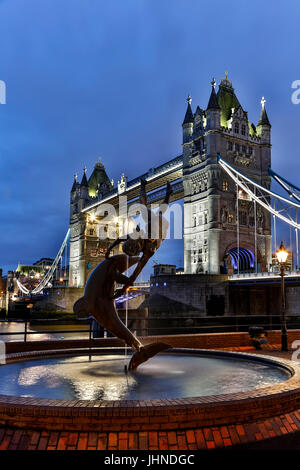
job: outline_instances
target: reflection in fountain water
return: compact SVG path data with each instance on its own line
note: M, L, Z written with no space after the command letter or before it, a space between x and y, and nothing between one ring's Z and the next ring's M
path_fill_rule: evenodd
M198 396L238 392L261 387L281 382L289 378L289 373L280 368L265 364L247 360L206 356L161 354L140 366L136 372L124 373L124 356L116 355L94 356L91 360L87 356L43 359L13 363L0 367L0 394L48 398L92 400L100 399L105 400L172 398Z

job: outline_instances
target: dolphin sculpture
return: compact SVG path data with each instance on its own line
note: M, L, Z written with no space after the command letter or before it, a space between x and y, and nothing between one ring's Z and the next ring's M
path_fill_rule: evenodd
M122 273L141 260L138 256L128 256L125 254L118 254L103 260L92 272L87 281L83 297L79 298L75 303L73 307L74 313L78 315L83 313L92 315L105 329L109 331L117 337L125 341L125 343L137 351L133 356L129 365L129 370L134 370L142 363L159 352L171 347L165 343L154 343L144 346L128 328L124 324L119 317L116 308L114 298L116 283L129 286L131 282L129 278Z

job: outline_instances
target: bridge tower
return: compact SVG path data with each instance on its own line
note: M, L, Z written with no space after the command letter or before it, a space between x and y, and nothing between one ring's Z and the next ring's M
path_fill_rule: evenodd
M87 206L94 203L112 190L112 184L107 175L103 164L99 160L96 164L92 173L89 179L87 179L85 168L81 183L77 182L77 174L75 176L70 195L70 248L69 285L72 287L84 287L87 279L91 271L99 262L103 260L107 248L109 244L109 240L99 240L97 232L97 227L99 223L97 215L92 213L87 214L81 211Z
M241 190L237 191L236 185L223 172L217 162L217 152L232 165L259 183L269 188L271 184L268 169L271 165L271 126L266 112L264 97L261 102L262 108L257 126L250 124L247 113L238 101L232 83L228 79L227 74L221 81L217 93L215 79L211 84L212 88L208 104L205 110L198 107L193 113L191 105L191 96L188 97L188 105L182 126L183 134L184 232L185 274L197 273L216 274L230 272L237 268L239 254L239 271L253 270L257 261L259 270L266 271L271 263L271 218L267 211L257 206L255 215L254 205Z

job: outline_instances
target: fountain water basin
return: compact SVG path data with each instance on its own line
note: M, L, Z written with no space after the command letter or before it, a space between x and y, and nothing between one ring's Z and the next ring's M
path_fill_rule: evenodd
M124 354L107 354L103 355L45 358L12 363L0 368L0 394L14 396L69 400L142 400L165 399L215 395L242 392L280 383L292 377L290 371L278 365L230 356L216 356L201 354L185 354L181 352L159 354L140 366L136 371L125 373L123 365L128 364L129 358L124 359Z
M114 350L88 349L51 350L20 352L9 355L7 364L0 367L0 424L9 427L56 430L101 431L135 431L183 429L247 422L289 412L300 407L300 366L292 361L236 352L174 348L152 358L134 371L124 372L124 366L129 363L130 355L124 360L124 351L118 348Z

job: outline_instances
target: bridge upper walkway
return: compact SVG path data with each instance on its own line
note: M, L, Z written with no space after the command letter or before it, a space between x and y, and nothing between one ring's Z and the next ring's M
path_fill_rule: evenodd
M126 196L130 204L139 198L140 179L144 178L147 182L148 201L154 203L161 199L164 195L164 189L160 189L169 181L172 185L173 193L171 197L171 201L177 200L183 197L183 186L182 182L183 162L182 155L179 155L166 163L155 168L151 168L148 172L141 175L128 182L124 192L119 192L117 187L103 198L96 201L86 206L82 211L84 213L96 209L100 204L108 203L118 207L119 203L119 196Z

